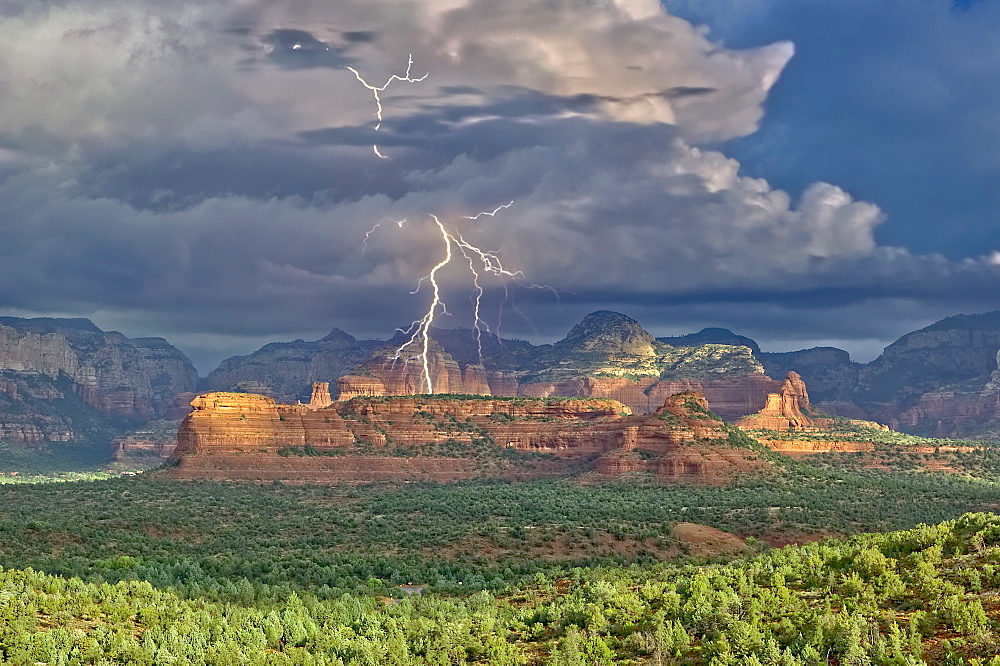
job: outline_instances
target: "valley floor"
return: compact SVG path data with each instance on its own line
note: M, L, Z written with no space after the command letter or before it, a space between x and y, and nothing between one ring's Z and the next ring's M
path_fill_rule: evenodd
M613 483L476 481L352 487L252 485L170 481L155 474L91 482L0 486L0 655L11 664L339 664L434 663L914 664L993 663L1000 607L1000 517L982 513L902 533L815 542L823 537L912 528L998 507L1000 483L951 474L841 470L819 463L790 462L772 474L715 487L643 483L641 478ZM422 594L404 599L403 584L424 586Z

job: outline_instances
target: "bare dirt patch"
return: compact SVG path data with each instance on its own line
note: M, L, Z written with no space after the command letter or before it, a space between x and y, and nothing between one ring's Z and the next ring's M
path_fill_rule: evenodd
M711 558L729 555L741 554L748 551L749 547L745 541L736 535L705 525L695 523L683 522L675 525L673 529L673 536L684 544L689 554L693 556Z

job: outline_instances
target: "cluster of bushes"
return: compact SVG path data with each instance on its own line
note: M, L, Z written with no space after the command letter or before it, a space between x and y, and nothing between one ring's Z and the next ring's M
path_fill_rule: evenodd
M499 591L452 596L425 594L387 604L373 597L348 595L326 601L308 593L289 592L250 603L217 602L188 598L137 580L100 585L24 570L0 570L0 656L4 663L241 664L546 664L554 666L662 663L701 665L791 666L835 663L845 666L932 664L1000 665L996 652L997 625L983 607L1000 589L1000 516L971 513L955 521L894 533L787 548L743 561L720 565L576 569L559 578L538 574L528 582Z

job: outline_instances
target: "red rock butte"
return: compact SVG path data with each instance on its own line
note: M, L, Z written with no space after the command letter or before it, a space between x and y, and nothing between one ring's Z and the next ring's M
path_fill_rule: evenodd
M789 372L778 393L768 393L766 405L759 412L736 420L735 426L751 433L763 444L774 450L786 453L816 453L832 451L871 451L875 448L873 442L831 438L819 439L810 438L808 434L831 430L835 420L826 416L816 415L812 410L806 384L796 372ZM848 420L853 425L875 431L888 430L887 426L868 421ZM768 432L785 434L780 437L768 437ZM794 435L801 432L801 436Z
M481 477L524 479L581 475L598 478L640 473L663 480L689 480L702 483L722 483L742 472L760 471L770 465L754 450L730 445L728 427L709 412L705 396L691 392L670 396L656 412L636 415L620 401L604 398L545 398L455 395L364 396L331 402L327 386L316 384L310 404L283 404L263 395L220 392L197 396L191 403L193 410L180 427L172 477L313 483L361 483L373 481L454 480Z

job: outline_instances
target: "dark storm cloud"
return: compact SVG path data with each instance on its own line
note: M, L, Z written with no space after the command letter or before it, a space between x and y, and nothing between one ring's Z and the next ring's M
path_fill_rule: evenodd
M420 315L427 292L410 293L445 251L430 213L526 276L502 314L508 335L559 338L583 313L600 308L626 310L655 332L684 333L676 326L719 325L785 340L847 338L851 318L869 318L857 336L881 336L907 317L878 318L880 305L911 303L922 315L961 303L988 310L1000 276L1000 254L988 245L958 261L878 242L886 218L880 208L825 182L809 183L791 195L741 171L739 163L711 145L755 132L767 94L793 53L788 42L738 51L719 46L685 21L665 15L654 0L620 0L610 3L465 2L456 0L342 2L333 14L326 3L292 0L244 5L226 2L101 3L78 0L41 13L26 10L0 29L0 77L10 94L0 96L0 219L12 221L0 246L0 309L83 315L133 334L163 334L194 345L205 359L272 336L321 335L336 325L361 336L384 334ZM439 276L453 315L444 325L469 325L471 282L457 263ZM350 62L377 85L404 72L411 52L419 84L395 81L382 96L385 118L376 132L374 96L343 65ZM504 294L499 282L484 280L490 321L498 317ZM512 201L513 207L476 220L462 218Z
M85 150L90 168L77 176L77 181L86 196L116 198L140 209L169 210L186 207L217 197L242 196L257 199L297 197L318 202L382 194L394 198L402 196L409 189L398 166L375 162L359 169L356 162L359 150L344 151L306 146L291 140L274 140L221 147L194 147L176 142L132 143L126 151L99 146L88 146ZM370 148L370 129L360 128L346 132L354 137L337 142L335 147L364 146L366 155Z
M375 41L377 33L373 31L344 31L340 33L344 40L351 43L369 43Z
M294 29L277 29L270 32L263 40L270 48L267 60L285 69L304 69L321 67L338 69L355 62L346 55L348 47L318 40L310 32ZM349 41L371 41L371 39L355 39Z

